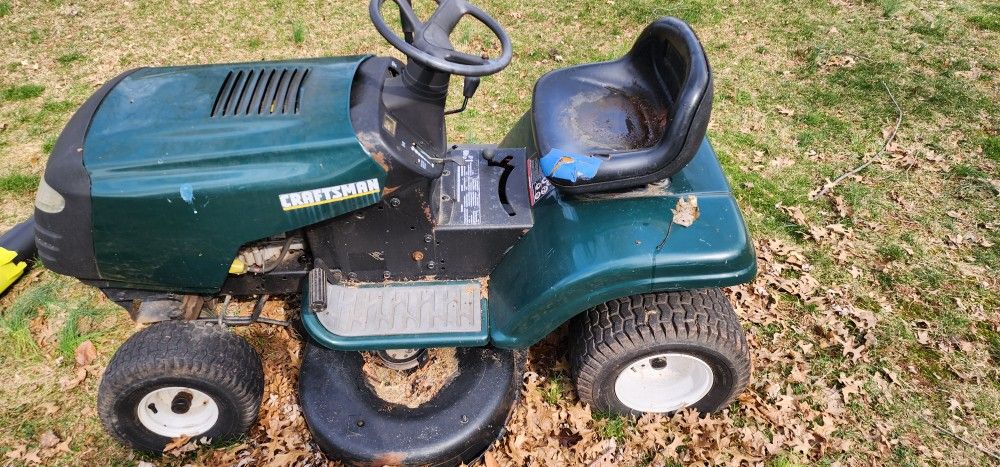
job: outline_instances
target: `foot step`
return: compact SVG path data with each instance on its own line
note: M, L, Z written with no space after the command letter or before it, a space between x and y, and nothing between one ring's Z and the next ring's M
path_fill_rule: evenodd
M303 306L303 321L311 335L326 346L341 350L358 350L380 348L407 348L484 345L487 339L486 301L479 281L446 281L351 285L322 283L325 287L315 284L311 273L309 298ZM324 289L318 293L313 293L314 287ZM325 308L318 307L325 302Z

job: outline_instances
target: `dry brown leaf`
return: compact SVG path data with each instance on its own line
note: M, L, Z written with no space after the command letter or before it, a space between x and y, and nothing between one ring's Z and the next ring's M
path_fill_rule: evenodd
M850 217L852 214L852 210L846 203L843 197L838 195L833 195L832 193L828 193L828 196L832 203L839 217L844 218Z
M191 436L180 436L173 439L164 446L163 452L167 454L174 453L174 451L178 450L188 444L191 439Z
M45 402L38 406L43 412L46 416L54 414L59 411L59 406L54 403L50 402Z
M779 157L770 161L769 164L770 166L778 168L785 168L793 166L795 162L793 159L785 157Z
M492 451L487 451L484 455L483 461L486 467L499 467L499 463L497 461L495 456Z
M12 460L18 460L22 458L25 454L27 449L25 445L21 445L5 453L5 457Z
M675 206L672 211L673 215L672 222L683 227L690 227L698 218L700 214L697 197L693 194L688 196L679 198Z
M930 336L928 330L921 330L916 330L916 338L917 342L923 345L929 345L931 342Z
M842 372L837 380L844 386L841 389L841 394L845 404L850 402L850 396L855 395L862 396L862 388L863 382L855 378L847 376Z
M786 213L796 224L805 227L809 228L809 223L807 218L799 206L783 206L780 202L774 206Z
M987 180L996 192L998 197L999 195L1000 197L1000 180L992 179Z
M60 386L63 391L68 391L73 389L80 385L86 378L88 372L86 367L80 367L75 370L75 377L62 379L60 382Z
M97 355L96 347L94 345L91 340L86 340L77 346L74 353L77 366L81 366L81 367L89 365L96 359Z
M41 434L39 438L39 446L43 449L48 449L52 448L56 446L60 443L60 439L51 429Z
M835 55L828 58L824 63L824 67L829 68L850 68L854 67L856 63L856 59L849 55Z
M363 354L364 361L362 372L369 385L380 398L388 402L404 405L411 408L415 408L430 400L459 374L458 362L454 348L439 348L429 350L428 361L418 369L411 372L402 372L388 368L382 364L378 356L368 353Z
M67 438L55 446L54 451L59 452L67 453L72 452L70 447L70 443L73 437L67 437Z
M43 460L40 456L40 449L35 449L25 453L21 456L21 460L23 460L29 464L42 464Z

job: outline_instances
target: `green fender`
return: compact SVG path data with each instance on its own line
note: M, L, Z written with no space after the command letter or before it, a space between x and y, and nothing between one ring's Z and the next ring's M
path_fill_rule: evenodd
M582 311L612 299L636 294L697 288L730 286L750 281L756 273L756 257L744 221L713 150L706 139L693 160L663 189L652 189L640 194L614 194L568 198L555 193L542 200L535 208L536 225L506 255L490 276L489 289L490 337L495 346L521 349L533 344ZM672 223L672 210L680 198L695 195L701 214L689 228Z

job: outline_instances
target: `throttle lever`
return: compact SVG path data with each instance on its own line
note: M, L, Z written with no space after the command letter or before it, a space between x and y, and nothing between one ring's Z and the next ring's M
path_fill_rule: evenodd
M460 108L452 110L446 111L445 115L460 113L466 110L468 102L475 94L481 82L480 77L469 76L464 77L463 92L464 99Z

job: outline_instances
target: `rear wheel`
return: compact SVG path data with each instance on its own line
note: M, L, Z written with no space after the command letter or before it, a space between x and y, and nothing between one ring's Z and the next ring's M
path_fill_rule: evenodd
M580 399L598 409L622 414L667 413L689 407L705 412L713 412L726 407L748 384L750 369L748 349L744 333L728 301L718 288L640 295L613 300L588 310L573 321L574 340L571 361Z
M105 371L98 393L98 413L106 430L117 439L135 449L147 452L160 452L174 438L188 436L194 439L206 438L212 442L224 442L238 438L247 431L256 418L263 391L263 374L259 356L242 338L214 324L201 322L166 321L152 325L129 338L117 351Z

